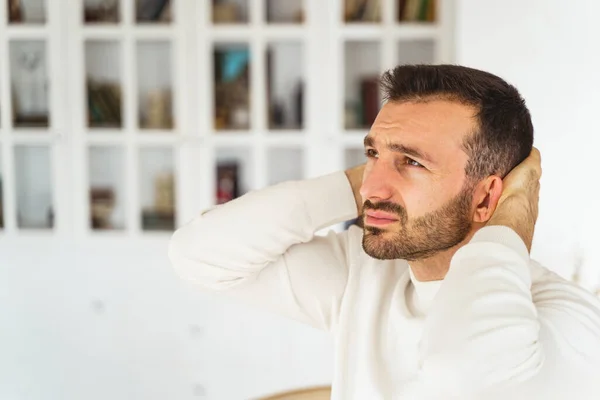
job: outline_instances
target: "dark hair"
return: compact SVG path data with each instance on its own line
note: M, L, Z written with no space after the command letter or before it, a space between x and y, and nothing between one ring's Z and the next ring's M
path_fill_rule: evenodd
M503 177L530 154L533 144L533 127L529 111L517 89L499 77L484 71L457 65L401 65L382 74L381 83L384 100L389 101L425 101L437 99L443 99L474 107L477 111L478 129L464 138L464 149L470 159L466 167L466 177L478 180L493 174Z

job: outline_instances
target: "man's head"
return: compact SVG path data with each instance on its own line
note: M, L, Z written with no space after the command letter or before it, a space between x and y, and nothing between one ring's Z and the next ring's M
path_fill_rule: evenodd
M403 65L385 73L382 78L382 87L386 101L365 140L365 148L368 159L361 191L365 210L363 247L370 256L382 259L422 260L458 246L489 220L495 209L502 190L502 178L530 154L533 143L533 128L529 111L517 90L500 78L486 72L454 65Z

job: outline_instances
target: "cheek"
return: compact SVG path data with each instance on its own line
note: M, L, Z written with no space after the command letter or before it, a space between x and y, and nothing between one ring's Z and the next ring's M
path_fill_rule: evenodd
M402 202L407 211L409 218L419 217L440 208L444 203L446 190L440 185L425 179L405 179L398 184L400 197L402 198Z

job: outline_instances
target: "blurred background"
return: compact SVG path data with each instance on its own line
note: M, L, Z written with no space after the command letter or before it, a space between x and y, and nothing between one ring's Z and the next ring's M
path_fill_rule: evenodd
M0 400L95 399L254 399L283 391L331 384L333 348L328 334L199 292L174 276L166 256L171 232L209 206L228 201L248 191L289 179L309 178L355 165L363 161L362 140L380 107L378 74L400 63L457 63L490 71L512 82L523 94L531 110L544 169L539 218L533 250L534 257L559 274L597 292L600 288L598 168L600 93L600 3L593 0L257 0L0 0Z

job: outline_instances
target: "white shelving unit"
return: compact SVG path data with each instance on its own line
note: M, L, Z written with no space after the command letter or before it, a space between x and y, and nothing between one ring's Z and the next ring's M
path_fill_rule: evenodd
M360 108L366 80L402 62L453 62L453 29L452 0L438 0L435 23L398 22L398 0L380 0L381 22L348 23L343 21L344 0L327 1L315 0L228 0L216 13L224 20L235 9L246 22L213 23L213 0L171 0L156 21L137 21L146 10L138 9L136 0L115 0L116 9L102 11L105 22L83 20L95 15L89 11L105 3L95 0L52 1L48 0L21 0L24 21L9 24L9 0L0 0L0 175L2 179L2 212L0 238L25 238L34 235L75 239L168 238L173 229L191 219L201 210L227 198L231 174L237 174L237 195L285 180L313 177L362 162L362 139L368 129L368 113L350 113ZM30 111L32 124L16 112ZM92 188L96 199L93 208L90 201ZM47 126L39 120L46 114ZM228 109L221 104L235 104Z

